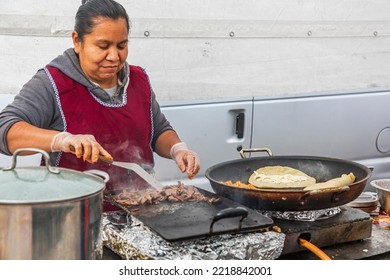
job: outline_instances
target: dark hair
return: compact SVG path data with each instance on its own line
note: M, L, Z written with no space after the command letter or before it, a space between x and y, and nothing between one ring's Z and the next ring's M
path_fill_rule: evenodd
M95 25L94 20L99 17L102 17L114 19L124 18L126 21L128 33L130 30L130 23L128 15L126 11L122 5L112 0L90 0L88 1L83 1L76 14L75 21L75 25L74 29L78 34L81 41L83 41L84 35L91 33Z

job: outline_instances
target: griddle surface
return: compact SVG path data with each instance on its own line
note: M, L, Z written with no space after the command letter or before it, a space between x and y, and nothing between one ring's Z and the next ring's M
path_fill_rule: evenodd
M177 241L189 239L209 237L213 235L229 233L241 233L259 231L267 228L273 225L273 220L261 214L254 210L226 198L220 197L219 202L195 201L171 202L164 201L159 204L149 205L144 205L136 211L127 208L122 205L119 206L129 212L135 217L146 225L167 241ZM210 236L210 226L216 214L225 209L239 207L244 208L248 211L248 216L242 220L241 228L239 228L241 217L234 217L226 218L216 221L212 228L212 233ZM213 193L200 189L198 190L209 198L218 197Z

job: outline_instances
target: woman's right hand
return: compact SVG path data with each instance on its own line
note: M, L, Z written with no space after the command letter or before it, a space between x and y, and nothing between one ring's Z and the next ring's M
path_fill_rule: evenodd
M61 151L75 154L77 158L83 158L83 160L92 163L97 162L99 158L99 155L112 160L112 156L98 143L93 135L83 134L73 134L66 132L61 132L55 135L51 143L51 152L57 152Z

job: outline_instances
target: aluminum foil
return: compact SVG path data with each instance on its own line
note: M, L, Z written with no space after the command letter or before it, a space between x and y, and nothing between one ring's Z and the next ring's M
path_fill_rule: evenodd
M302 211L267 211L257 210L259 213L270 218L275 219L287 220L302 221L315 221L329 218L334 216L340 213L342 208L338 207L334 207L332 208L322 209L318 210Z
M276 231L258 232L239 234L228 234L218 235L207 238L174 242L168 242L152 231L140 221L131 216L131 222L121 226L110 221L110 215L115 215L115 213L105 213L103 216L103 244L124 259L133 259L140 260L144 259L165 260L251 260L267 260L276 259L281 255L285 239L285 235Z

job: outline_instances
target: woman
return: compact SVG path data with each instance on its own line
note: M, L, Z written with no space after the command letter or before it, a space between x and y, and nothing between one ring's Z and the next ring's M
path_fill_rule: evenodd
M98 169L107 171L110 175L110 187L128 184L128 174L126 170L98 161L99 157L121 161L138 163L145 167L153 167L153 151L162 157L174 159L182 172L186 172L190 179L199 172L199 163L197 155L186 147L160 110L146 74L140 67L128 65L126 61L128 54L129 19L124 7L112 0L91 0L80 6L75 18L75 26L72 36L74 48L69 49L49 63L45 68L38 71L15 98L14 102L6 107L0 115L0 152L10 156L16 149L30 147L41 149L50 152L50 160L53 165L79 170Z

